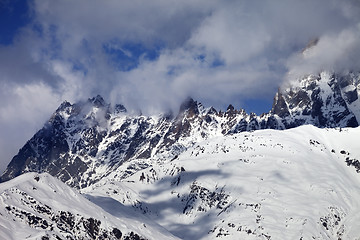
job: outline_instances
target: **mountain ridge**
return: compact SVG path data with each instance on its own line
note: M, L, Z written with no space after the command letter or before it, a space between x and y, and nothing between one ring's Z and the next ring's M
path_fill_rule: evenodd
M360 233L356 226L359 218L358 210L360 206L359 187L360 176L356 164L348 164L360 161L360 153L356 141L360 128L352 128L320 129L309 125L282 131L268 129L216 137L198 142L174 159L157 163L140 170L124 179L120 177L121 172L120 168L95 184L80 190L82 193L111 197L122 203L133 207L136 211L148 216L181 239L302 239L353 239L357 239Z
M278 91L275 96L272 108L269 112L258 116L254 113L248 114L242 109L237 110L230 104L225 112L218 111L212 107L206 108L201 104L191 98L187 98L181 105L177 114L165 114L154 116L135 115L127 112L126 107L120 104L113 105L109 104L99 95L86 101L72 104L66 101L62 103L42 129L37 132L24 146L12 160L0 180L2 182L29 171L42 172L47 172L72 186L80 188L91 185L124 163L137 159L168 158L173 158L198 141L214 136L220 136L261 129L288 129L306 124L310 124L318 127L355 127L359 125L360 113L360 74L350 73L346 75L337 75L328 72L324 72L316 76L310 75L298 80L289 87ZM128 175L132 172L130 168Z
M142 159L136 159L124 164L94 184L78 190L71 188L47 173L26 173L0 185L0 201L4 203L0 208L0 236L9 239L27 238L32 239L144 239L227 239L231 238L252 239L357 239L360 233L356 226L359 221L360 198L359 191L360 173L358 141L359 128L320 129L310 125L281 131L268 129L222 136L217 136L200 141L179 154L177 158L158 161ZM129 170L126 165L136 167L136 162L148 165L125 177L122 170ZM14 234L13 229L23 229Z
M356 239L360 233L356 226L359 221L359 210L360 154L358 146L360 107L360 74L337 75L325 72L317 76L309 75L278 91L270 112L259 116L253 113L247 114L243 109L237 110L230 104L225 111L218 111L212 107L207 107L189 97L181 105L177 114L170 113L150 116L129 112L122 104L110 105L100 96L76 103L63 102L40 130L30 139L13 159L1 179L0 188L0 201L5 203L0 209L0 236L5 238L56 239L157 239L220 239L225 238L264 239ZM10 232L24 227L23 231L16 234ZM49 204L42 200L45 195L49 199Z

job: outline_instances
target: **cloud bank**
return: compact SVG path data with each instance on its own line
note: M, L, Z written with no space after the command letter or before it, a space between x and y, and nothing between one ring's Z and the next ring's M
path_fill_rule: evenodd
M289 70L288 74L288 78L293 79L300 77L304 74L316 74L323 70L338 72L347 71L355 71L359 70L360 64L360 24L343 30L335 34L334 33L325 35L321 37L316 45L304 51L304 54L296 54L290 57L287 62L287 66Z
M271 106L271 99L286 77L295 78L303 74L314 73L327 69L337 71L359 69L360 43L360 5L358 0L308 0L298 1L292 0L262 1L164 0L142 1L138 0L108 1L89 0L65 1L53 1L36 0L28 2L30 9L29 15L31 20L27 25L18 30L12 44L0 46L0 99L3 103L0 107L0 151L2 155L0 170L4 168L19 147L40 127L63 100L75 101L100 94L109 101L123 104L131 109L140 109L145 113L155 113L170 109L176 111L181 101L191 95L206 105L224 109L229 102L240 108L249 99L265 99ZM308 42L316 37L320 41L304 55L300 52Z

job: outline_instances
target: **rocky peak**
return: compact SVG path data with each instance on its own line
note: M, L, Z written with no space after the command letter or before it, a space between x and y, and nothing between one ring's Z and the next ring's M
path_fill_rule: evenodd
M64 111L65 109L71 107L72 105L71 103L65 100L65 101L61 103L59 107L57 108L56 112Z
M280 117L285 117L290 115L287 104L284 98L282 93L281 93L280 89L279 89L274 98L273 105L271 111L272 114L275 114L279 116Z
M227 108L226 113L225 111L225 115L228 119L231 118L232 118L236 116L238 112L237 111L231 103Z
M164 158L163 156L175 157L195 143L212 136L224 135L260 129L287 129L306 124L311 124L318 127L355 127L359 125L360 117L360 73L354 73L343 75L336 75L325 72L318 75L310 75L293 82L288 88L279 89L275 96L272 108L269 113L259 116L254 113L248 114L243 110L237 110L230 104L225 112L217 111L213 108L204 109L202 105L189 97L181 104L178 115L174 118L170 115L148 117L123 114L117 114L126 112L126 108L119 104L111 108L100 95L83 102L71 104L67 102L62 103L50 120L19 152L13 159L2 177L1 181L7 180L28 171L47 172L72 186L81 187L88 186L92 184L121 166L125 165L123 175L130 174L146 165L136 165L139 159Z
M191 97L188 97L181 105L179 111L179 115L181 115L185 114L187 116L185 117L191 118L199 114L198 102L193 100Z
M96 97L90 98L89 97L88 101L93 104L94 107L100 108L106 106L107 104L103 98L102 96L98 95Z
M116 114L122 113L126 113L127 111L127 109L121 104L116 104L114 107L113 112Z
M231 103L227 108L227 112L234 112L235 109Z
M274 99L274 103L272 108L271 113L277 115L281 118L285 128L289 128L299 126L303 124L311 124L320 127L334 127L338 126L349 127L353 127L358 126L357 114L360 118L359 106L358 94L359 82L354 81L354 76L349 74L341 75L337 75L333 73L325 71L317 75L309 75L299 79L293 83L288 87L278 91Z

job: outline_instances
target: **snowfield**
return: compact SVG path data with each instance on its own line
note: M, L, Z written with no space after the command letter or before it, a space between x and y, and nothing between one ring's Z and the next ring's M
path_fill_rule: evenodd
M116 214L111 214L104 211L98 206L94 204L87 199L76 190L68 186L59 180L46 173L41 174L33 173L27 173L0 185L0 239L8 240L31 239L35 240L58 239L177 239L164 229L143 217L138 215L131 209L130 211L124 206L120 207L114 206L113 210L116 210ZM103 204L110 203L104 201Z
M122 231L122 240L132 232L146 239L314 239L360 239L360 146L360 128L332 129L321 129L308 125L288 130L261 130L224 136L215 136L198 143L172 159L159 161L156 156L145 160L149 167L141 169L124 179L122 173L124 169L120 167L98 182L84 189L80 193L47 174L25 174L0 185L0 239L41 239L41 236L47 236L51 239L58 235L62 240L69 236L78 239L92 239L92 232L95 239L107 239L101 237L104 232L111 239L117 239L114 233L114 228ZM75 225L71 228L59 225L60 211L72 213ZM97 229L86 228L90 218L101 221ZM30 214L40 217L35 225L26 215ZM41 222L46 219L47 225ZM28 214L21 214L21 210Z
M289 130L262 130L212 138L198 143L174 159L161 164L157 164L140 171L124 180L117 179L117 171L95 185L83 190L87 195L112 198L127 206L131 206L161 225L181 239L217 239L221 237L225 239L360 239L360 178L359 149L360 128L350 129L321 129L311 126L303 126Z

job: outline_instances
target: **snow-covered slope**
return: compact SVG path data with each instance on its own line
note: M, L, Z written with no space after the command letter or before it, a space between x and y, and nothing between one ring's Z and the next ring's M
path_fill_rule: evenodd
M182 239L356 239L360 239L360 162L360 150L359 146L360 128L339 129L321 129L311 126L304 126L284 131L272 130L262 130L212 138L199 142L176 158L153 164L124 179L121 168L95 184L81 191L93 197L94 202L101 205L96 199L100 197L110 197L127 206L132 207L155 221Z
M145 239L177 239L164 229L143 217L136 215L132 209L129 209L109 197L98 199L96 200L101 202L103 207L107 206L112 208L112 212L108 213L98 206L91 202L82 195L59 180L46 173L41 174L31 173L27 173L5 183L0 184L0 239L8 240L29 239L39 239L43 240L50 239L130 239L136 240Z
M96 183L80 190L82 194L48 174L27 173L9 181L0 184L0 239L66 239L117 239L121 231L122 239L177 239L274 239L360 239L360 167L359 128L351 128L321 129L308 125L283 131L275 130L261 130L208 138L198 142L173 158L161 158L138 159L122 164ZM141 164L142 168L135 168Z
M360 111L360 74L350 73L343 75L336 75L328 72L324 72L317 76L307 76L296 81L276 94L273 107L269 113L258 116L254 114L248 114L243 110L237 110L230 104L225 112L217 111L211 107L207 108L192 99L188 99L181 105L177 115L165 114L158 116L146 116L127 113L125 106L107 104L101 96L96 97L83 102L72 104L65 102L55 111L48 123L29 140L9 164L4 174L0 177L0 181L6 181L26 172L47 172L71 186L82 188L89 186L105 177L124 164L130 167L123 173L123 177L130 175L141 169L146 168L153 159L172 159L199 141L246 131L262 129L288 129L306 124L310 124L321 128L328 127L355 127L359 125Z
M316 76L306 76L293 82L276 94L271 112L259 116L235 109L231 104L225 112L207 108L190 98L181 105L176 115L171 113L155 116L128 113L124 106L108 104L99 96L74 104L65 101L54 113L44 127L32 137L12 160L0 180L1 221L0 228L0 237L17 239L25 236L34 239L42 238L107 239L118 238L120 231L123 238L173 239L172 234L182 239L211 239L223 237L233 239L360 239L359 224L360 188L359 176L360 169L359 128L341 128L358 126L360 119L360 73L349 73L340 75L324 72ZM68 186L80 189L82 196ZM26 172L49 173L37 175ZM25 226L25 230L13 232Z

